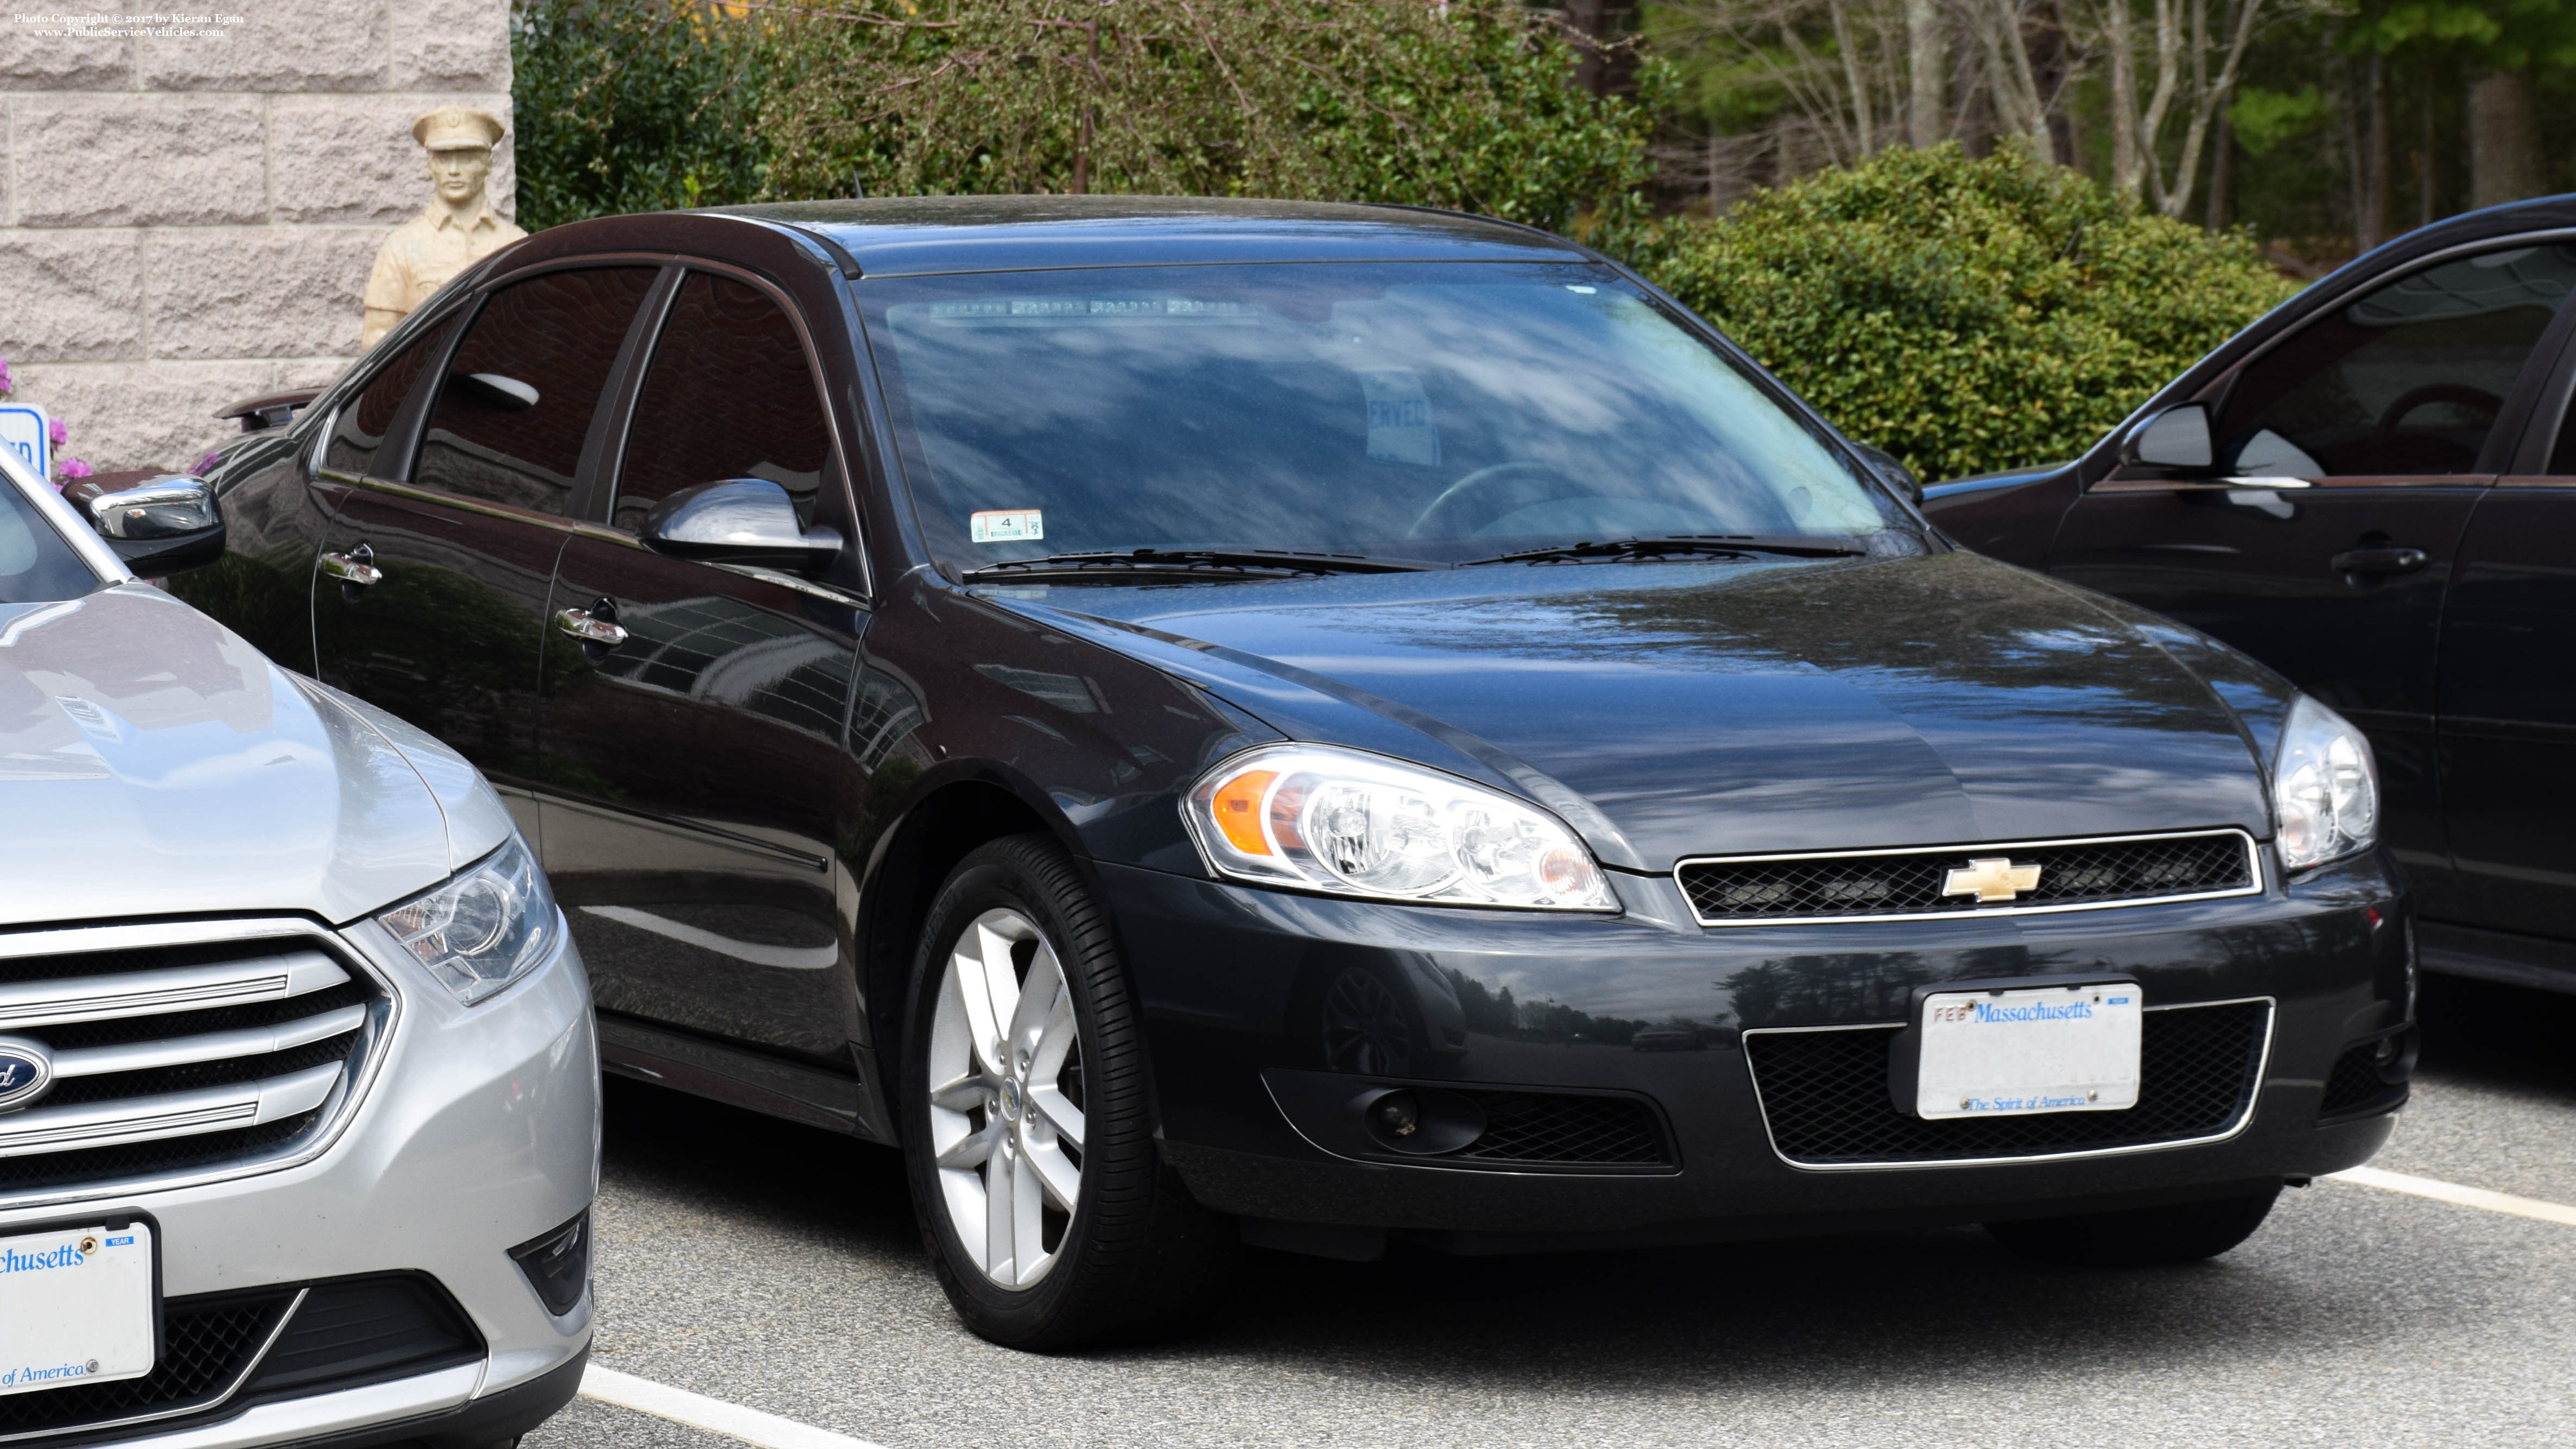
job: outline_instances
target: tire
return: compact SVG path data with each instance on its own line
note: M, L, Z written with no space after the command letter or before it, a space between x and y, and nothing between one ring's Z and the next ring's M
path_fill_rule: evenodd
M2219 1256L2244 1242L2262 1225L2279 1193L2278 1187L2255 1194L2125 1211L1987 1223L1985 1229L1998 1243L2018 1255L2038 1261L2072 1267L2133 1267L2183 1264Z
M1071 858L1048 836L1027 834L983 844L957 865L931 906L914 963L900 1106L907 1171L917 1215L943 1289L968 1329L1002 1346L1047 1353L1152 1336L1174 1328L1213 1295L1232 1240L1229 1225L1200 1207L1157 1154L1143 1026L1107 923Z

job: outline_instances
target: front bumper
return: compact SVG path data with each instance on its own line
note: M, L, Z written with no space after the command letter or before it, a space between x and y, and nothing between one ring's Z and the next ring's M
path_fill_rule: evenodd
M306 1386L259 1392L264 1375L245 1373L243 1392L184 1412L85 1422L26 1442L180 1447L373 1442L376 1428L407 1426L395 1438L445 1445L505 1440L549 1416L575 1389L592 1333L588 1293L563 1314L551 1313L509 1251L584 1213L596 1195L600 1100L589 992L579 957L567 941L552 959L502 993L468 1009L422 972L370 923L339 931L338 940L393 988L400 1009L369 1084L336 1136L316 1157L282 1169L155 1190L150 1181L111 1195L0 1212L0 1234L95 1215L146 1216L157 1230L164 1302L261 1301L283 1286L400 1276L461 1314L458 1339L481 1347L426 1369L310 1375Z
M1698 927L1670 877L1621 877L1626 913L1612 919L1373 904L1260 890L1124 867L1099 868L1146 1011L1166 1157L1205 1205L1250 1219L1397 1231L1461 1251L1789 1235L2099 1210L2253 1190L2362 1163L2387 1139L2394 1100L2320 1120L2329 1078L2353 1044L2406 1025L2413 975L2401 897L2379 859L2365 855L2247 897L2053 915L1711 930ZM2267 997L2274 1006L2248 1113L2217 1141L2033 1160L1815 1170L1776 1151L1744 1052L1744 1028L1882 1025L1902 1021L1914 985L2081 973L2134 976L2152 1007ZM1613 1093L1650 1103L1669 1134L1671 1161L1656 1171L1372 1161L1314 1125L1283 1087L1350 1064L1330 1061L1321 1020L1335 981L1356 970L1403 999L1410 1040L1404 1059L1346 1079L1495 1090Z

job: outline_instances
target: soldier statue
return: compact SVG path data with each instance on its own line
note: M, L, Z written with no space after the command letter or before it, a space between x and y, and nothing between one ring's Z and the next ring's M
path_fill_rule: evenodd
M464 268L526 234L493 211L486 193L492 150L505 132L497 118L477 110L452 106L429 112L413 124L412 135L425 149L435 198L422 213L391 232L377 253L365 292L362 345L369 347Z

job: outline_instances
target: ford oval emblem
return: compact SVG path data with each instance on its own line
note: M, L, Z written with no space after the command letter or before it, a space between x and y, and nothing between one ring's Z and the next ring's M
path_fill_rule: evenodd
M51 1055L42 1044L20 1038L0 1038L0 1113L27 1106L47 1091L52 1084L54 1071Z

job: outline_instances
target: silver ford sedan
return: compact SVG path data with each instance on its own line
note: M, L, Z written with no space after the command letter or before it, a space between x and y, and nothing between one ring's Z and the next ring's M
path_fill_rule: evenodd
M508 1445L575 1392L591 1342L588 1212L595 1193L599 1104L591 998L557 906L505 806L469 764L425 733L275 665L227 629L134 575L219 554L222 523L208 492L180 478L89 500L88 515L0 451L0 1442L205 1448L292 1443Z

